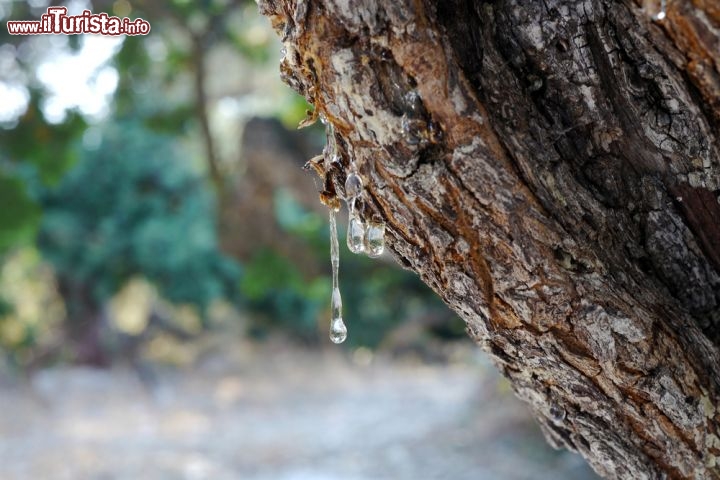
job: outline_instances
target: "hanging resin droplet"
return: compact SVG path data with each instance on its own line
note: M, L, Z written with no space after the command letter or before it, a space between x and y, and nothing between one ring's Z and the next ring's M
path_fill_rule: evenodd
M337 229L335 211L330 208L329 213L331 253L332 279L331 316L330 331L330 340L334 343L338 344L343 342L347 336L347 329L342 318L342 301L339 289L338 273L339 267L339 244L337 234Z
M379 256L384 252L385 240L384 242L385 230L385 225L383 222L369 221L365 233L365 250L368 256L374 258Z
M655 21L661 21L665 19L667 15L667 1L665 0L661 0L660 5L660 9L653 16L652 14L652 19Z
M358 254L364 252L365 248L365 226L360 218L354 208L352 208L350 214L347 232L347 245L349 250L353 253Z
M344 342L347 336L347 329L342 318L342 302L339 289L335 288L333 290L331 304L332 316L331 320L329 337L332 342L338 344Z
M331 323L330 335L330 339L333 343L338 344L342 343L346 340L347 336L347 329L342 319L343 318L333 319Z
M362 179L355 173L351 173L346 177L345 188L345 195L347 200L351 200L357 197L361 194L363 186Z

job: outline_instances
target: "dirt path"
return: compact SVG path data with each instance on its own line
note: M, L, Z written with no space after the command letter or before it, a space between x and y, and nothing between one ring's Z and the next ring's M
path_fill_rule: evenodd
M368 365L360 366L334 349L322 353L277 347L242 346L234 355L210 358L191 370L159 370L153 387L147 387L131 369L120 368L109 371L70 368L47 370L36 374L30 383L11 382L0 389L0 479L9 480L214 479L284 480L525 479L596 479L575 455L551 451L528 416L509 392L497 392L503 385L482 361L469 361L447 366L414 365L376 358Z

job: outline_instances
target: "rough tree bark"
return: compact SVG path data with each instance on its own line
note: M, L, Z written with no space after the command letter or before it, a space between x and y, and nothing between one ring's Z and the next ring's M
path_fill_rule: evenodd
M654 20L660 4L625 1L419 0L265 0L259 5L282 37L287 53L280 68L285 81L305 96L333 126L341 160L319 165L340 194L350 158L357 164L366 186L363 196L365 218L377 216L386 221L390 250L402 265L417 272L466 322L470 335L488 351L520 397L528 402L551 444L580 452L600 474L612 478L720 478L720 144L720 4L714 0L668 1L667 17Z

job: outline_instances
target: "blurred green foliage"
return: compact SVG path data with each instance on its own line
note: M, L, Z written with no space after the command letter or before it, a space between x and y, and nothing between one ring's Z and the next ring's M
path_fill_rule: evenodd
M39 107L37 93L35 93L24 115L20 117L13 129L0 129L0 207L0 258L13 247L18 247L32 243L38 228L41 214L40 207L28 192L23 178L30 172L36 175L39 181L46 185L55 184L76 160L78 151L69 147L85 130L86 124L78 114L70 114L66 122L56 125L48 123L43 117Z
M4 205L0 210L0 248L0 252L4 252L15 246L28 243L33 240L40 218L40 208L29 196L22 181L0 172L0 205Z
M93 296L98 301L107 300L133 276L142 274L152 281L166 298L174 302L191 303L204 307L216 297L232 297L239 272L237 265L219 252L215 224L214 199L203 178L193 170L175 138L153 132L136 119L113 122L101 129L99 144L93 148L82 148L79 162L55 187L41 189L39 197L44 213L38 243L39 249L60 275L76 283L89 285Z
M12 129L0 130L0 143L3 155L9 162L17 164L26 163L34 167L44 184L56 183L77 159L77 149L71 147L72 143L85 131L87 124L83 118L75 111L70 111L64 122L57 124L51 124L44 119L39 104L39 95L36 91L31 97L31 101L26 112Z
M255 314L250 334L265 336L274 327L280 327L301 339L314 342L318 341L318 321L327 305L331 283L329 277L321 276L310 279L305 278L291 258L287 258L271 250L263 249L255 254L246 265L245 274L240 285L240 290L246 300L248 309Z

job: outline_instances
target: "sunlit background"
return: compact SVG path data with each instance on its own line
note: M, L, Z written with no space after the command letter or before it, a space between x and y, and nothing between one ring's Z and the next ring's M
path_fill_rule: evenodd
M318 185L302 165L322 150L325 137L320 125L297 131L310 106L279 81L280 44L253 1L213 0L55 2L76 15L84 9L150 21L152 32L145 37L58 36L9 36L6 20L38 20L50 3L46 0L0 0L0 343L0 479L580 479L595 478L576 455L551 450L524 409L479 350L465 336L463 323L411 273L399 269L389 256L373 260L348 253L341 241L340 285L350 337L339 347L327 340L331 282L326 211L317 198Z

